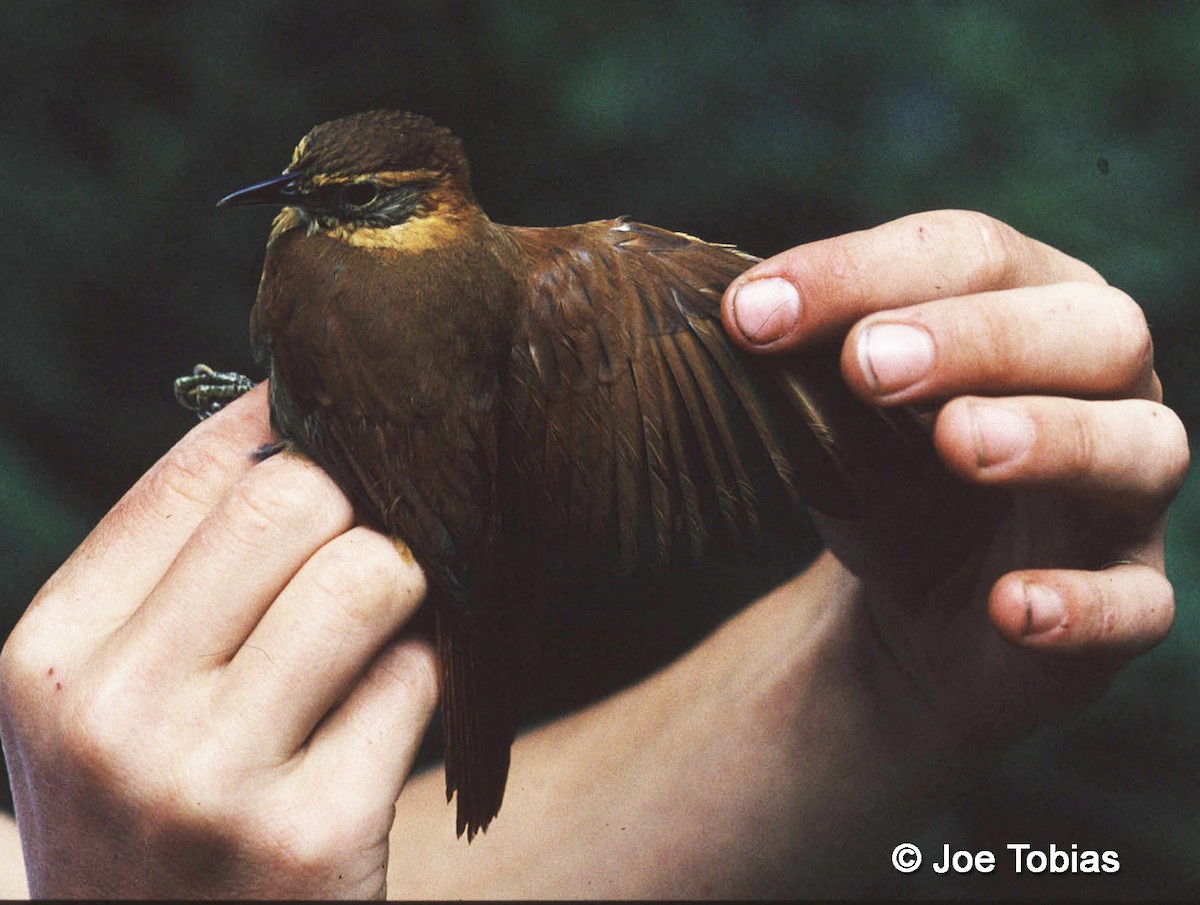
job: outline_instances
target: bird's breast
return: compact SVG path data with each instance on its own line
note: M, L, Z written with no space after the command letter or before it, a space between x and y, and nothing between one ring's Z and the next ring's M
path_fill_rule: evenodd
M413 227L429 247L410 241L401 249L392 229L359 229L345 236L294 229L281 234L270 244L253 320L255 333L269 346L274 373L300 412L323 407L355 408L367 420L444 416L458 409L477 409L495 393L496 375L507 358L515 320L515 279L484 241L447 241L444 224Z

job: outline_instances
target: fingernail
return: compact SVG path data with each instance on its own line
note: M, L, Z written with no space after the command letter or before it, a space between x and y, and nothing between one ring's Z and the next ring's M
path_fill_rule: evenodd
M749 281L737 289L732 302L735 321L739 329L748 340L755 344L766 345L791 333L798 323L800 311L800 298L794 286L786 280L779 278L763 278Z
M860 336L857 346L859 362L871 388L876 393L882 395L896 392L918 382L928 374L933 365L934 351L932 339L924 329L902 324L877 324L868 327Z
M1026 636L1042 634L1060 626L1065 618L1065 609L1062 599L1055 591L1042 585L1026 582L1025 589L1026 620L1024 630Z
M971 413L977 457L977 466L981 469L993 466L1019 458L1031 447L1035 436L1034 424L1024 413L1008 408L993 405L976 403L971 405Z

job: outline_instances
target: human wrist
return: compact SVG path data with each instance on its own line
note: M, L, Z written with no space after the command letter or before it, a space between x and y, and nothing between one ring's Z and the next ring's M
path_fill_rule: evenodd
M785 794L795 857L802 861L803 894L849 895L869 890L872 878L887 876L891 848L919 830L973 774L965 746L882 644L872 626L864 585L827 552L802 577L762 601L764 639L787 664L775 686L762 689L786 716L780 720L780 740L793 767ZM785 627L789 622L804 629L789 639Z

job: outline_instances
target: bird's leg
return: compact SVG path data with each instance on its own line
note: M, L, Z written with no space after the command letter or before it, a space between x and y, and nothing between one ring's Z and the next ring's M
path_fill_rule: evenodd
M255 384L249 377L236 372L223 372L217 371L204 364L196 364L191 374L178 377L173 384L175 397L181 406L197 414L201 421L250 390Z

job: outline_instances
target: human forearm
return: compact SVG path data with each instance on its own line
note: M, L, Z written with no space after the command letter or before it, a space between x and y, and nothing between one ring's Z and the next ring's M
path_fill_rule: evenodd
M524 735L516 744L504 811L486 834L468 846L454 839L452 809L444 806L440 776L435 770L413 778L399 800L389 877L393 896L720 896L851 893L870 869L882 866L900 829L922 819L912 800L927 797L953 761L939 750L937 729L926 712L900 692L889 663L876 660L855 606L858 584L827 554L796 579L747 609L681 660L635 687L589 709Z

